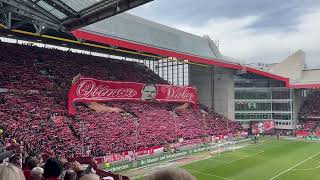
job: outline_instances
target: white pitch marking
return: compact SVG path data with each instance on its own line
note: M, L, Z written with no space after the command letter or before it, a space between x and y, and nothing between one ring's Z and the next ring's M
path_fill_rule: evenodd
M229 163L229 161L220 160L215 158L212 158L208 160L211 160L225 163Z
M216 177L227 180L235 180L233 179L232 179L220 176L212 174L210 174L199 171L191 169L187 169L187 170L202 174L214 177Z
M311 168L299 169L294 169L291 171L303 171L314 170L320 168L320 165L316 166L318 167ZM320 163L320 162L313 159L312 160L318 163L319 165Z
M233 163L233 162L241 160L247 158L255 156L259 154L264 153L264 151L261 151L257 153L251 155L245 156L241 158L230 161L227 161L227 163Z
M319 154L320 154L320 152L319 152L315 154L306 159L295 165L284 171L269 179L270 180L272 180L276 178L289 171L305 162L311 159Z

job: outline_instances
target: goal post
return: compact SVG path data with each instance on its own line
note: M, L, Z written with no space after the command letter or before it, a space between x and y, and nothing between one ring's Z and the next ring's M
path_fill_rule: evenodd
M213 149L212 145L210 145L210 149L209 154L211 157L216 157L216 156L220 157L221 149L221 144L219 143L215 145Z
M212 146L211 144L209 150L209 155L212 157L218 156L219 158L221 155L221 153L226 152L235 152L237 148L236 147L236 141L228 141L230 142L220 143L220 142Z

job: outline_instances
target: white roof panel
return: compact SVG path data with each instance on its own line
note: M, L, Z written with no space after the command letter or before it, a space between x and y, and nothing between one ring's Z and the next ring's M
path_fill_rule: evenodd
M96 34L126 40L131 42L135 42L155 47L194 55L207 58L214 58L221 59L223 58L214 43L210 39L185 32L163 25L126 13L120 14L101 21L82 28L80 29L82 30Z

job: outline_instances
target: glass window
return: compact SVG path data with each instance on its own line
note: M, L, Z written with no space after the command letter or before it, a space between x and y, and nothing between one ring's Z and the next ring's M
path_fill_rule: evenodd
M288 90L273 90L272 93L272 99L290 99L290 91Z
M235 99L270 99L271 97L271 93L267 91L264 92L252 90L236 90L235 93Z
M291 120L291 114L289 113L273 113L272 116L273 119L278 120Z
M264 102L258 103L260 102L236 102L235 105L235 110L238 111L271 111L271 103Z
M272 103L272 110L275 111L291 111L291 103L289 102L284 102L278 103L280 102L276 102Z

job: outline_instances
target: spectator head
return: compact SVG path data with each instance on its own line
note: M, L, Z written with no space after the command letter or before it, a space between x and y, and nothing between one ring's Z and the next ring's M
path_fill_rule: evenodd
M77 178L77 173L73 170L67 170L65 173L64 180L76 180Z
M9 159L9 163L16 165L19 165L20 163L20 155L16 154L14 155L12 155Z
M80 163L76 161L74 162L70 162L68 165L68 169L69 169L73 170L77 173L83 170L83 169Z
M40 153L36 155L36 157L39 162L39 164L42 164L43 162L42 153L41 155Z
M34 168L39 166L40 164L39 160L34 158L30 160L27 164L28 169L32 170Z
M171 169L166 169L158 172L148 177L147 176L147 180L196 180L196 178L186 171L181 169L175 168L169 168Z
M32 160L34 158L31 156L27 156L24 161L23 168L23 169L27 169L28 167L28 162Z
M44 167L44 172L43 177L46 178L52 178L59 177L63 170L63 167L61 162L57 159L53 158L49 158L45 164Z
M23 174L22 170L12 164L8 163L2 163L4 164L0 164L0 180L25 180L25 178Z
M44 174L44 169L40 167L34 167L31 172L31 178L29 179L34 180L41 180L42 178L43 172Z
M94 174L87 174L83 176L78 180L99 180L99 176L98 176Z
M38 153L37 153L34 151L33 151L28 154L28 155L32 157L37 157Z

